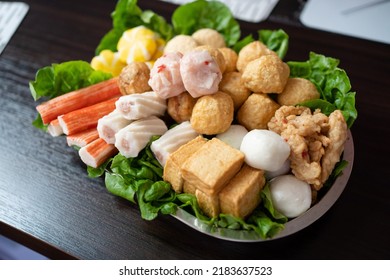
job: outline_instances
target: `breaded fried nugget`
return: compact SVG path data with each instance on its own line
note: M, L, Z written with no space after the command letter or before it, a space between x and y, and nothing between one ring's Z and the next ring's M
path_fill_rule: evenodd
M219 85L219 89L224 92L229 94L232 98L234 103L234 107L236 111L245 101L249 96L251 92L250 91L250 90L246 88L241 80L241 73L239 72L228 72L224 74L222 79Z
M287 64L281 60L278 56L274 55L265 55L261 57L250 62L246 67L242 75L242 79L246 87L254 92L271 93L281 93L284 89L290 74L290 70Z
M261 57L262 56L272 54L277 56L277 54L268 48L266 45L259 41L255 41L248 44L242 48L238 54L237 67L238 71L243 72L248 63L252 61Z
M190 121L194 130L200 134L212 135L221 133L227 130L230 126L233 120L234 112L234 106L232 98L228 94L221 91L218 91L217 93L210 95L206 95L199 98L196 103L193 109L192 114Z
M164 49L164 54L171 52L180 52L183 54L193 49L198 46L197 42L195 40L192 36L188 35L186 35L180 34L182 35L177 35L167 42L167 43Z
M200 45L210 45L211 47L218 48L225 47L226 45L224 38L219 32L213 29L209 28L202 28L193 33L192 36L199 46Z
M189 121L191 117L193 108L197 100L197 99L193 98L188 92L184 92L179 95L174 97L169 98L167 104L167 110L169 115L178 123L184 122L185 121Z
M310 81L306 79L302 78L289 78L286 84L284 89L281 93L277 95L277 102L281 105L295 105L302 102L314 99L319 99L320 95L315 85Z
M150 70L146 63L142 62L132 62L122 69L118 79L118 85L122 95L127 95L137 93L141 93L146 92L152 90L148 84L150 76Z
M280 106L268 96L266 94L256 93L252 93L248 98L243 104L238 111L237 115L237 119L240 124L244 126L249 130L256 129L266 129L268 123L274 115L276 111Z
M225 60L226 68L225 72L229 72L236 71L237 69L236 67L237 63L238 55L233 49L226 47L222 48L218 48L218 49L222 54L223 55Z

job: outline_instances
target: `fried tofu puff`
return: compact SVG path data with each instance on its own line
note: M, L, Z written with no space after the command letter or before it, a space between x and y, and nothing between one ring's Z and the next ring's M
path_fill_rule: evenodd
M237 69L236 67L237 63L238 55L233 49L226 47L222 47L224 48L218 48L218 49L222 54L225 60L225 63L226 67L225 72L229 72L236 71Z
M267 55L272 54L277 56L277 54L268 48L266 45L259 41L255 41L248 44L242 48L238 54L237 67L238 71L243 72L248 63L265 55Z
M183 54L193 49L198 46L197 42L195 40L192 36L188 35L177 35L167 42L167 43L164 49L164 54L172 52L180 52Z
M142 62L132 62L122 69L118 79L118 85L122 95L127 95L137 93L141 93L146 92L151 90L150 86L148 85L148 81L150 77L150 70L146 63Z
M178 123L181 123L185 121L189 121L191 117L193 109L197 100L197 99L193 98L188 92L184 92L176 96L168 99L167 108L168 113L172 118L174 120Z
M284 89L287 82L290 74L290 70L288 65L284 62L276 55L265 55L248 63L242 75L242 80L247 88L248 88L254 92L271 93L281 93Z
M240 108L237 113L237 121L242 125L249 131L255 129L266 129L268 123L274 115L276 111L280 106L268 96L266 94L256 93L252 93L248 98L243 104Z
M234 106L232 98L226 93L219 91L217 93L210 95L206 95L199 98L196 103L193 109L191 119L191 123L194 130L200 134L211 135L218 134L226 131L230 126L233 120L234 112Z
M200 45L208 45L215 48L221 48L226 46L226 44L223 36L217 31L213 29L209 28L202 28L193 33L192 36L196 42Z
M284 89L281 93L277 95L277 102L281 105L288 105L286 106L294 105L306 101L320 98L320 94L317 89L315 85L310 81L306 79L302 78L289 78L286 85Z
M247 89L241 80L241 73L239 72L228 72L224 74L222 79L219 85L219 89L224 92L229 94L232 98L234 103L234 109L237 110L245 101L249 96L251 92L248 88Z

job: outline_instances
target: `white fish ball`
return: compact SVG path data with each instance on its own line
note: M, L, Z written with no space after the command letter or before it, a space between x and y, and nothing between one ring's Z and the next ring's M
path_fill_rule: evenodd
M275 178L270 181L270 189L272 201L275 209L289 218L294 218L300 215L306 211L310 208L312 196L311 195L311 189L309 184L305 182L300 180L293 175L282 175Z
M284 140L280 135L272 131L264 129L253 129L246 134L243 139L240 148L241 152L243 152L245 156L245 162L252 167L259 169L262 169L266 171L275 171L281 168L289 156L290 152L290 147Z
M240 148L243 137L248 133L248 131L244 126L240 125L231 125L228 130L218 135L215 137L235 148L239 150Z
M266 179L270 180L271 179L281 175L284 175L290 172L291 167L290 165L290 161L288 158L283 165L282 166L282 167L275 171L266 171L265 174Z

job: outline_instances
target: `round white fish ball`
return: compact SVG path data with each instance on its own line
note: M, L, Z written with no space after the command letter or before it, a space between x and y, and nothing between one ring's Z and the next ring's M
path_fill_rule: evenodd
M245 162L252 167L259 169L262 169L266 171L275 171L281 168L289 156L290 152L290 147L284 140L280 135L275 132L269 130L263 129L253 129L246 134L243 139L240 148L241 152L243 152L245 156Z
M215 137L235 148L239 150L240 148L243 137L248 133L248 131L244 126L240 125L231 125L228 130L218 135Z
M285 174L289 173L290 169L291 169L290 165L290 161L288 158L283 165L282 166L282 167L275 171L265 171L265 175L266 179L270 180L271 179L281 175L285 175Z
M305 182L300 180L293 175L282 175L275 178L270 181L270 186L271 198L275 209L289 218L294 218L300 215L306 211L310 208L312 196L311 195L311 189L309 184Z

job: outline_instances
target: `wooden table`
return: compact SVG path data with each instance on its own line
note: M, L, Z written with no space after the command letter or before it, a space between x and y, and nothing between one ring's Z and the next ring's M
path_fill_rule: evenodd
M84 259L388 259L390 255L389 205L390 189L388 175L389 171L390 99L390 46L369 41L307 29L300 26L269 21L258 24L240 23L244 35L265 28L283 28L290 36L290 47L286 60L307 60L309 50L341 59L340 67L347 71L357 95L358 118L352 129L355 147L355 161L349 183L339 199L325 215L309 227L289 237L267 242L243 243L224 241L199 233L170 216L161 216L150 222L142 220L137 207L108 193L105 188L103 180L88 178L85 166L80 160L75 150L67 146L64 137L54 138L34 128L31 124L36 115L35 106L28 87L28 81L33 80L37 70L52 63L81 59L89 62L100 39L111 27L110 13L114 8L116 1L97 0L73 1L28 0L30 11L0 58L0 233L53 259L79 258ZM138 2L143 9L151 9L169 18L173 12L174 5L149 0Z

